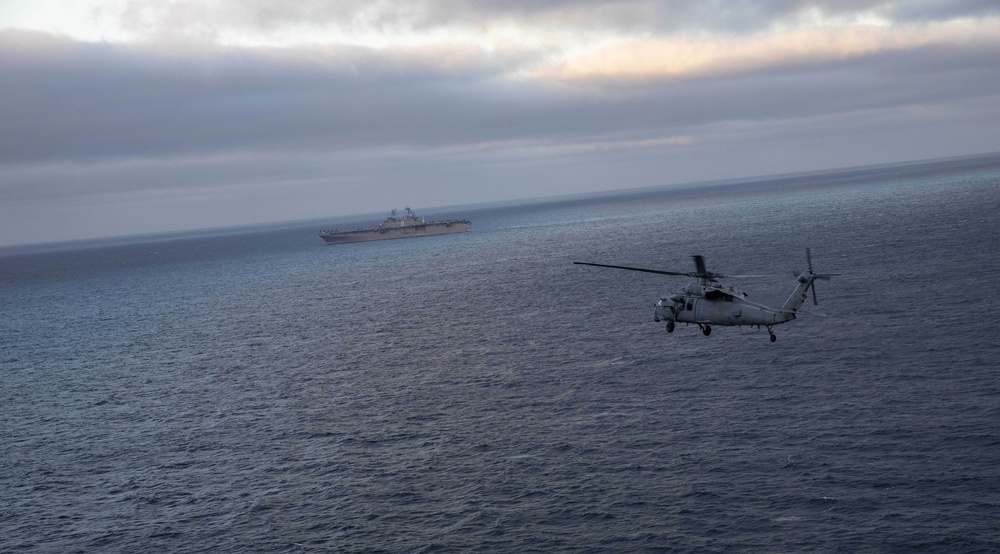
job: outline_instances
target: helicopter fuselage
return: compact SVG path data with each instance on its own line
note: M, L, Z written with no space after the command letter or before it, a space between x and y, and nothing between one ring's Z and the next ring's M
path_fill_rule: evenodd
M796 316L794 311L778 309L748 300L748 295L730 288L692 284L687 287L682 294L677 294L659 299L656 304L654 317L655 321L673 321L678 323L707 324L726 326L771 326L793 320Z

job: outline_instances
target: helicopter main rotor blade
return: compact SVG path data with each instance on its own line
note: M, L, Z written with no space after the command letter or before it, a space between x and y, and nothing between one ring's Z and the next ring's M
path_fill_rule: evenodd
M756 278L771 277L779 274L726 274L725 277L728 278Z
M692 257L695 263L696 269L697 274L702 275L709 275L706 268L704 257L700 255L693 255Z
M634 267L613 265L582 262L572 262L575 264L619 269L643 272L666 275L680 276L697 277L697 275L689 273L675 272Z

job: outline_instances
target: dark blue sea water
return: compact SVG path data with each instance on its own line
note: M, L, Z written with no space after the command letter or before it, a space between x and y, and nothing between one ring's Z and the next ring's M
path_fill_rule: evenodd
M473 219L466 235L325 247L310 224L0 256L0 552L799 552L983 552L1000 550L1000 256L1000 157L728 183L704 188L658 190L423 215ZM804 307L798 320L776 328L776 344L762 330L716 327L710 337L683 325L670 335L652 317L656 297L686 285L687 279L571 265L585 261L691 271L691 254L703 254L714 272L778 274L736 284L760 297L783 300L794 286L792 272L804 269L807 245L817 271L845 274L818 286L820 305Z

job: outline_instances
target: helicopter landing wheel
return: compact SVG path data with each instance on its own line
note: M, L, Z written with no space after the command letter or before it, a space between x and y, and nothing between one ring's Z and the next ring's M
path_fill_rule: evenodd
M705 336L709 336L711 334L711 330L712 330L710 325L705 325L702 327L702 331Z
M673 320L668 320L666 324L666 331L667 333L671 333L674 331L675 325Z
M772 334L770 334L770 342L772 342L772 343L776 341L776 335Z

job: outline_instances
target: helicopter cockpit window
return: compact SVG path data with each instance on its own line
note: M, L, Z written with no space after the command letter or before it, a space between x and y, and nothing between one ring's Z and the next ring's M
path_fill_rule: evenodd
M686 308L688 311L692 311L693 309L693 302L692 300L688 300L686 304Z

